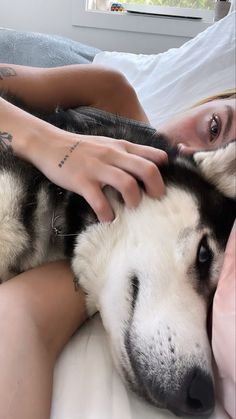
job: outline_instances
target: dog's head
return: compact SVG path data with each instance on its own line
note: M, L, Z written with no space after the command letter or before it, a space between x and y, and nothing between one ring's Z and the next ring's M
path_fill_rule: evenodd
M78 238L73 261L73 268L80 284L87 293L88 310L92 311L99 309L105 328L109 336L115 362L124 379L129 383L132 389L156 405L167 408L178 414L207 415L211 413L214 406L214 394L211 364L211 356L207 333L206 323L208 308L216 286L222 264L224 250L235 215L235 150L236 142L232 142L224 148L216 151L195 153L192 159L179 157L162 171L167 187L166 195L160 200L154 200L143 194L142 202L137 209L129 210L122 205L113 191L108 191L116 216L112 223L96 224L89 226Z

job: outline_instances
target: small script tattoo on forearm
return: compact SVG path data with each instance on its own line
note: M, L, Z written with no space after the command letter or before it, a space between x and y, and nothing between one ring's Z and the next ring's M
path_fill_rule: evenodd
M61 168L62 168L65 163L69 158L71 153L79 146L80 142L81 141L77 141L73 146L69 148L69 154L66 154L62 160L58 163L58 167Z
M15 76L17 75L16 71L13 68L9 67L0 67L0 78L2 81L4 77L5 78Z
M13 137L10 133L6 132L4 132L0 131L0 150L10 150L8 149L12 150L12 144Z

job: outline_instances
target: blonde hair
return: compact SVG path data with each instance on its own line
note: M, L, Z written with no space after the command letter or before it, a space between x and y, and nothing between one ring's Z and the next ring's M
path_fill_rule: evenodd
M215 100L230 99L236 98L236 88L231 88L233 89L228 89L222 92L218 93L214 95L209 96L205 98L204 98L193 105L192 107L200 106L201 105Z

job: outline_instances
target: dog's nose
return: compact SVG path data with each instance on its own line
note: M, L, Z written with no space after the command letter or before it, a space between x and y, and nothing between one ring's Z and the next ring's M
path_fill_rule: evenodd
M214 392L213 383L211 378L205 374L199 369L193 372L187 394L187 405L191 408L198 410L208 411L214 409Z
M213 412L215 403L214 389L213 382L211 376L206 374L199 368L195 368L184 377L183 384L180 388L178 392L169 397L167 397L168 401L168 408L178 415L205 416L209 416Z

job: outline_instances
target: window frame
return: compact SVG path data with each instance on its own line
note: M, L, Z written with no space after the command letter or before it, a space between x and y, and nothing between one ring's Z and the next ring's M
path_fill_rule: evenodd
M110 12L93 10L87 10L87 0L72 0L72 26L87 27L132 32L184 37L188 37L190 38L195 37L198 33L203 31L213 24L213 16L209 21L209 14L207 20L203 19L192 19L173 17L142 15L131 14L119 12Z

